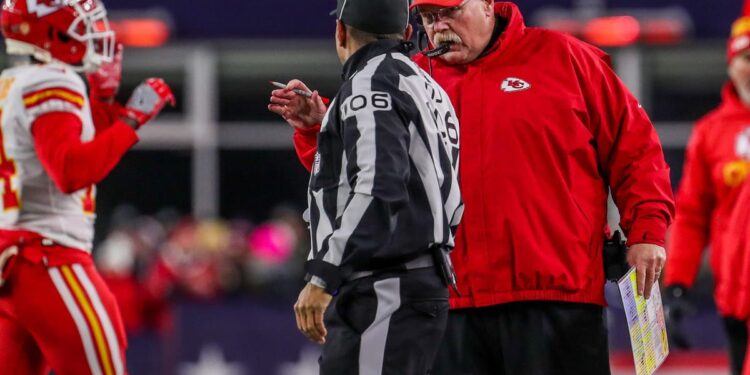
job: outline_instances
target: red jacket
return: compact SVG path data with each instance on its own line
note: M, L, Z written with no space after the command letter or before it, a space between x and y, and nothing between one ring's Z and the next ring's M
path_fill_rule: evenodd
M629 236L629 243L650 243L662 245L673 207L668 171L657 136L647 115L610 68L608 57L601 51L569 36L546 30L525 27L520 13L513 3L496 3L494 12L510 22L488 55L462 66L448 66L438 59L432 59L433 76L448 93L459 116L462 145L460 152L460 174L465 210L452 255L462 296L451 295L452 308L477 307L524 300L549 300L604 304L602 254L606 223L607 185L611 186L622 215L622 226ZM295 143L299 156L309 153L309 141L303 142L304 134L296 134ZM414 60L427 71L427 59L419 54Z
M686 287L692 287L701 262L703 251L709 243L711 250L710 262L715 278L715 296L717 307L721 315L739 317L740 312L736 310L740 283L748 274L742 273L745 232L748 219L742 215L750 212L750 200L747 196L750 191L745 180L750 169L750 110L742 104L731 84L727 84L723 91L723 101L720 106L697 122L687 149L683 175L677 196L677 211L668 246L669 257L665 271L665 284L680 284Z

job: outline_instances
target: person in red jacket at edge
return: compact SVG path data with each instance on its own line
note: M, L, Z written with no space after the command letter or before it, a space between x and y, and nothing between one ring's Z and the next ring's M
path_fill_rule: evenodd
M121 47L116 47L115 36L109 27L104 6L96 0L37 1L29 0L9 0L3 2L0 20L8 54L27 56L29 63L5 69L0 76L0 181L2 193L0 216L0 368L0 374L47 374L51 368L58 375L102 374L111 375L126 373L125 358L126 339L116 302L96 270L90 254L92 246L96 183L103 179L138 140L137 130L160 112L167 102L175 103L170 88L161 79L150 78L138 86L125 107L113 101L120 82ZM83 80L76 72L86 72L89 83L89 96Z
M723 87L721 104L697 122L687 148L683 175L677 195L677 210L668 245L670 257L665 269L665 300L667 316L674 333L679 333L679 323L690 306L685 295L693 285L700 266L704 249L710 244L710 263L715 282L714 297L719 314L722 318L728 339L731 370L734 375L741 375L749 333L744 322L748 319L748 312L743 310L739 293L749 274L742 269L744 249L742 243L746 238L750 202L743 201L743 195L750 194L750 185L746 181L750 167L750 3L746 0L742 16L733 25L728 44L727 55L729 81ZM688 345L680 335L680 345Z
M437 374L609 374L607 332L603 314L605 278L602 259L603 245L607 233L606 214L609 188L621 212L621 226L628 237L627 261L636 268L638 293L648 297L665 261L664 238L674 210L669 171L656 133L645 111L612 70L607 54L570 36L548 30L526 27L515 3L486 0L416 0L411 4L429 39L431 49L413 57L446 90L458 114L466 146L460 152L460 178L466 210L452 255L461 295L451 294L448 330L432 373ZM317 125L326 109L317 91L309 98L294 94L293 88L309 90L302 82L293 79L285 89L273 90L268 109L282 116L295 129L294 144L302 163L309 168L315 155Z

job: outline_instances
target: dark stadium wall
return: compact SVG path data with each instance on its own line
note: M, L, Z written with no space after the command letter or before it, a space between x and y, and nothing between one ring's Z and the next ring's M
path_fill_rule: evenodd
M107 3L108 8L115 10L145 9L159 7L167 9L175 19L176 34L179 38L206 39L219 37L224 38L324 38L332 35L334 25L333 20L328 14L335 6L335 0L246 1L228 0L215 0L210 2L195 0L168 0L156 2L152 0L123 0ZM723 38L728 34L729 26L739 13L741 0L604 0L608 8L657 8L669 6L681 6L686 8L692 16L696 25L696 36L702 38ZM543 6L569 7L580 0L518 0L517 3L528 19L535 10Z

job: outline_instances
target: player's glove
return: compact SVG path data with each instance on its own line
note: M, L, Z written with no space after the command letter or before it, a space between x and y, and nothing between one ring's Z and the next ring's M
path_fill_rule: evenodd
M665 322L667 326L667 330L671 342L676 348L688 350L691 346L681 327L681 323L684 317L692 312L694 309L687 296L687 289L681 285L670 285L665 289L664 296L664 302Z
M126 122L137 130L147 122L159 114L159 113L168 102L173 107L176 102L173 94L169 86L160 78L149 78L140 84L134 91L123 110L123 117Z
M89 84L90 96L102 101L110 101L114 99L119 89L122 76L122 67L123 45L118 42L112 62L102 64L97 71L85 74Z

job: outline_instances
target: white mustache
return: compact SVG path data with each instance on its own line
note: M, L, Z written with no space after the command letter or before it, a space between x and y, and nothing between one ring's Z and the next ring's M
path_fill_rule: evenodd
M437 46L444 43L455 43L459 44L463 42L460 37L456 34L452 32L448 31L442 31L444 32L435 33L433 40L434 44Z

